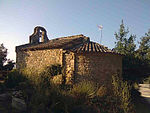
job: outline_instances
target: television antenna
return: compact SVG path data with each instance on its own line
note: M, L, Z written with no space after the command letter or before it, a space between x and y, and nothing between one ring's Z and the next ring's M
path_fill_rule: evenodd
M101 25L97 25L97 26L100 31L100 45L102 42L102 32L103 26Z

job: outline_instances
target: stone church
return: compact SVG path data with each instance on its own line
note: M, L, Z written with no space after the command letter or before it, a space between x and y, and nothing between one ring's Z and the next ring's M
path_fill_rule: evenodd
M46 66L48 66L58 64L65 68L66 83L69 84L73 82L82 81L83 79L93 81L99 84L103 84L109 82L110 82L111 78L112 75L117 72L122 72L122 55L119 54L113 51L102 45L92 41L90 41L90 38L83 35L78 35L63 37L57 38L50 40L48 39L46 31L43 27L38 26L34 28L34 32L29 38L29 43L23 45L17 46L16 47L16 65L18 70L24 69L24 68L32 70L33 73L39 73L43 71Z

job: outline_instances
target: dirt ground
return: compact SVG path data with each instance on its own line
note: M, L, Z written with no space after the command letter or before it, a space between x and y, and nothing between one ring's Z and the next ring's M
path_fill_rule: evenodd
M150 104L150 84L139 84L140 87L139 90L141 92L141 96L144 97Z
M141 93L141 97L137 98L135 102L136 113L150 113L150 91L149 84L141 84L138 86L140 86L139 90Z

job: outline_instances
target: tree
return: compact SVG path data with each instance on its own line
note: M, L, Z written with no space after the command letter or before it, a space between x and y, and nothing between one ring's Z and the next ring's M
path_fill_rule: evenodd
M114 43L116 44L114 49L115 51L125 55L133 55L135 51L136 46L134 42L136 38L136 35L132 35L132 34L128 37L130 38L127 38L128 36L129 31L127 27L127 30L124 25L123 20L122 20L119 30L119 32L117 33L115 33L115 37L117 41L117 42Z
M5 70L5 71L9 71L13 69L15 63L14 62L14 61L6 58L7 56L7 50L2 43L1 45L0 43L0 71ZM4 64L7 60L7 62L4 66Z
M136 46L134 42L136 38L136 35L132 35L132 33L128 39L125 39L125 54L128 55L134 55Z
M149 33L145 33L145 36L142 37L140 42L139 43L140 45L138 50L137 51L137 55L140 59L145 60L150 60L150 28L148 32Z
M7 50L2 43L1 45L0 43L0 71L1 69L2 71L4 64L7 60L6 55L7 57Z
M122 21L118 33L115 33L115 35L117 42L114 43L116 44L114 49L115 51L120 53L124 55L123 60L123 71L122 75L124 80L127 80L131 82L129 83L140 82L144 79L150 75L150 29L141 39L139 49L135 50L136 48L136 44L134 43L136 38L136 35L127 35L129 34L129 30L124 27L124 24L122 19Z
M3 70L8 71L12 70L14 66L14 64L15 64L13 60L8 59L7 62L7 63L8 64L4 65Z
M138 59L136 63L136 64L138 67L139 68L135 71L137 72L139 77L143 79L144 79L150 76L150 28L148 32L149 33L145 33L145 36L142 37L139 43L140 44L139 47L136 52L136 59Z
M127 28L125 28L125 26L123 22L123 20L122 20L118 33L115 33L115 37L116 39L114 51L115 51L124 55L123 60L123 67L122 71L123 69L122 75L124 80L129 80L127 81L133 82L137 80L136 75L136 73L134 73L137 68L137 59L135 57L135 53L136 45L135 43L136 35L130 34L129 36L129 29Z

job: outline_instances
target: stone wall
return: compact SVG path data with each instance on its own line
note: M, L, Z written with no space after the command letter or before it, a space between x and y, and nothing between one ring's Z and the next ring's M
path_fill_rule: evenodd
M58 64L62 65L62 61L63 57L62 59L63 55L62 57L63 53L62 55L62 49L48 49L46 50L27 51L18 51L17 54L16 63L17 61L17 69L24 69L24 68L30 71L31 69L33 74L36 73L38 74L41 73L46 66L55 65L53 64Z
M75 61L75 56L73 52L68 52L64 53L64 64L65 70L66 80L66 84L72 84L74 81L74 75Z
M42 72L46 66L54 65L56 64L60 64L64 69L65 70L64 73L66 77L66 82L67 84L71 84L74 82L78 82L84 80L82 79L93 81L101 85L103 84L107 84L111 80L111 76L119 70L121 74L122 72L122 58L120 55L101 53L83 53L85 54L77 53L79 54L76 53L64 51L61 49L49 49L45 50L27 51L18 51L17 54L17 60L16 58L17 64L17 69L24 69L24 68L30 71L32 71L32 74L38 74ZM60 84L62 81L57 79L62 79L62 77L55 77Z
M121 74L122 72L122 57L118 55L112 54L100 53L102 54L96 53L87 53L85 54L76 54L75 71L76 82L84 80L88 80L93 81L101 85L110 83L111 79L111 76L118 71L120 71Z

